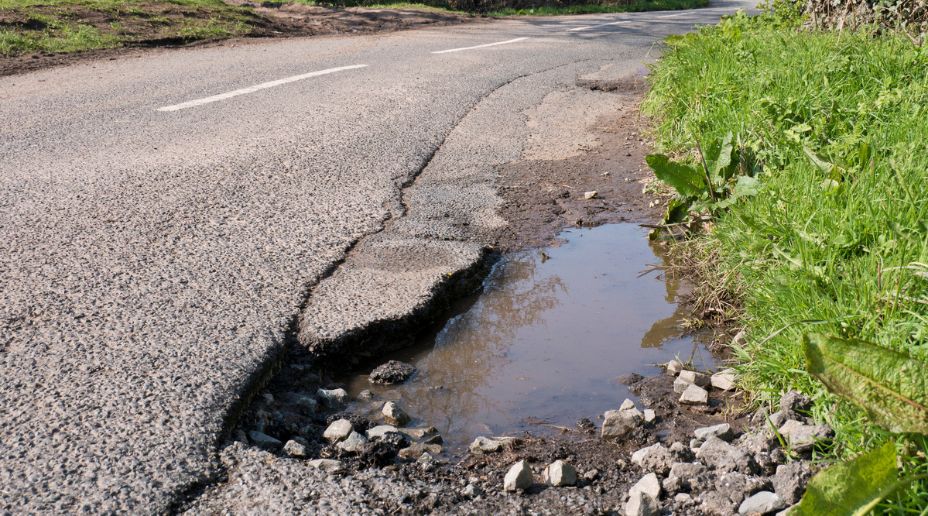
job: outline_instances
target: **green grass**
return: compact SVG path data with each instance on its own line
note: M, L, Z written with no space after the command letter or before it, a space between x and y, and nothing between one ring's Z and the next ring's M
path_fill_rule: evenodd
M753 20L739 16L694 34L670 39L670 50L652 73L653 88L644 107L657 116L656 136L664 150L691 156L696 143L706 144L732 131L763 166L761 194L733 206L699 242L720 260L710 265L740 293L749 340L736 354L745 388L763 402L772 402L790 388L812 394L816 400L815 417L834 426L837 435L834 447L819 458L848 457L890 437L867 421L862 412L833 396L805 372L801 346L802 334L812 331L864 339L928 360L928 273L917 264L928 264L928 49L918 49L905 37L856 33L801 32L765 16ZM928 503L925 483L917 484L882 508L889 512L918 514ZM906 468L928 473L925 440ZM814 164L804 149L840 167L841 173L830 175Z
M130 0L0 0L0 17L5 23L0 30L0 57L36 52L63 53L94 50L159 41L186 42L197 40L226 38L248 34L253 18L250 9L228 5L220 0L175 0L142 2Z

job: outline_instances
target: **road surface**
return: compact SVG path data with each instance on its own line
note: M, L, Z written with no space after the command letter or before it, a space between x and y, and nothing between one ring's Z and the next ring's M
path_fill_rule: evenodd
M577 76L610 66L630 68L657 56L662 37L710 22L744 4L724 2L705 10L506 20L361 37L296 38L147 53L0 78L0 468L0 512L164 512L195 484L209 482L217 467L217 444L230 408L294 333L310 346L366 323L378 309L392 316L419 307L437 275L473 264L489 231L504 222L494 218L495 194L488 166L517 158L525 147L525 113ZM388 276L370 274L363 264L380 256L389 264ZM368 257L339 264L360 240ZM474 224L452 225L439 221L464 217Z

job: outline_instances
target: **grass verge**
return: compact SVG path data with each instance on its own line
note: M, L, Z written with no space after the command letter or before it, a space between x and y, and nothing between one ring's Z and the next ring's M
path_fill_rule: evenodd
M690 35L669 39L669 51L654 70L652 90L644 108L657 116L657 140L666 151L696 159L695 149L734 133L739 146L762 166L760 194L733 204L694 245L715 262L708 265L720 287L739 295L742 321L748 329L746 344L735 349L744 388L763 402L772 402L788 389L797 389L815 398L815 417L836 429L834 446L820 451L819 459L844 458L893 438L867 420L862 411L832 395L805 371L801 342L803 334L812 331L866 340L928 360L928 129L928 49L915 47L905 36L802 31L769 15L753 18L739 15ZM911 514L928 507L928 485L917 482L880 506L883 512ZM928 473L924 439L905 464L909 472Z
M218 39L249 34L256 18L250 9L229 5L220 0L158 0L148 1L126 0L0 0L0 56L10 56L29 53L65 53L137 45L176 44L208 39Z

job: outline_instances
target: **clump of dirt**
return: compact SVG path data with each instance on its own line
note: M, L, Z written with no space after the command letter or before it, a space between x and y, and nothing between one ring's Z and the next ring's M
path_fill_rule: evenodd
M599 145L578 156L560 160L527 160L511 163L501 168L498 183L504 202L499 215L510 223L498 236L498 246L504 252L550 244L565 227L591 227L609 223L626 222L652 223L658 219L663 205L643 191L653 177L643 160L650 150L650 145L644 133L649 123L641 115L638 108L645 91L640 82L629 81L613 89L621 89L622 101L618 112L600 120L595 131Z

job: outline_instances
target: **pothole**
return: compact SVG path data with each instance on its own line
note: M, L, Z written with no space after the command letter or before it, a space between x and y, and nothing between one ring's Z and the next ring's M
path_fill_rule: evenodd
M678 355L702 370L716 367L713 356L701 343L682 333L682 314L676 302L682 286L662 275L660 252L649 245L645 231L636 224L613 224L590 229L571 229L561 234L561 246L510 254L499 261L485 282L483 293L450 319L439 330L421 339L417 345L368 364L360 374L338 375L334 380L345 387L352 400L348 410L370 421L383 420L381 409L385 401L395 401L413 417L412 426L434 426L442 436L447 451L460 451L478 435L515 435L527 431L535 433L574 427L579 419L595 417L627 398L638 399L621 380L629 374L651 375L660 372L656 365ZM389 358L413 364L418 371L406 382L396 385L371 384L366 373Z

